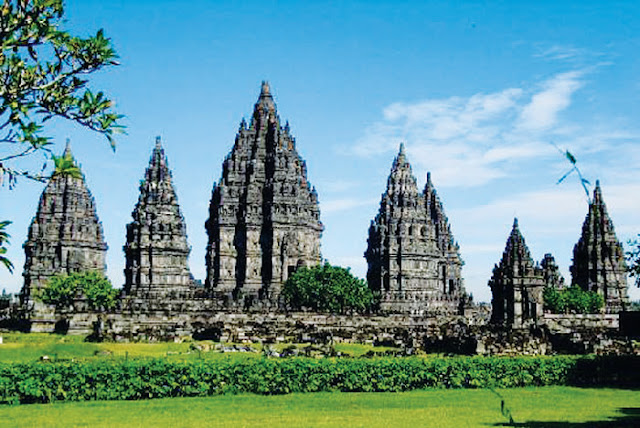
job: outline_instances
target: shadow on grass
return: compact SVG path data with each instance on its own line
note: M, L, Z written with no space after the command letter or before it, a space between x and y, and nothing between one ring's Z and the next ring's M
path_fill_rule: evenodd
M629 427L640 427L640 408L619 408L620 415L614 416L607 420L580 422L541 421L531 421L519 423L519 422L510 423L506 422L492 425L495 426L533 428L583 428L590 427L598 428Z

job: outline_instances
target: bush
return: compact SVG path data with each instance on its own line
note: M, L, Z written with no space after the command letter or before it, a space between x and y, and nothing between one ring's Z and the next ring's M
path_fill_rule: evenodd
M369 311L374 303L374 296L364 280L356 277L347 269L326 264L309 268L303 267L297 270L284 284L282 294L286 305L293 310L300 310L305 308L315 311L344 314L356 312L361 313Z
M636 356L620 357L585 357L557 356L553 357L495 357L328 359L295 358L274 360L266 358L236 361L230 360L201 360L190 362L169 362L165 360L141 360L98 362L75 362L16 364L0 364L0 403L42 403L55 401L118 400L130 400L171 397L206 396L229 393L283 394L297 392L339 391L346 392L366 392L405 391L424 388L496 388L556 385L640 387L640 358Z
M590 291L585 291L579 286L575 284L567 288L559 290L559 289L552 287L545 288L543 295L545 309L553 313L574 313L583 314L600 313L604 305L604 300L602 296L596 292Z
M69 275L57 275L50 278L44 288L35 296L45 303L54 305L59 308L67 307L73 304L74 300L84 296L91 309L96 310L113 308L117 301L118 290L114 289L110 281L100 273L93 271L89 272L73 273Z

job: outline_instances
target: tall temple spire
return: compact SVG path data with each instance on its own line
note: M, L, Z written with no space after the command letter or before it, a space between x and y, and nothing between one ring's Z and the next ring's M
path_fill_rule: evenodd
M406 155L405 147L403 142L401 142L399 146L399 150L394 162L393 170L406 169L411 169L411 167L407 160Z
M276 114L276 107L271 91L268 81L263 81L261 87L261 91L257 101L254 108L254 118L262 117L266 115L268 116ZM276 118L271 117L272 121Z
M513 225L500 262L494 267L492 277L489 282L492 293L492 323L513 327L522 327L529 321L536 322L542 315L543 306L542 293L544 286L544 278L542 270L535 266L524 238L519 228L518 219L514 218Z
M271 95L269 83L266 81L262 81L261 88L260 98L262 99L263 98L268 97L272 98L272 95Z
M66 158L71 158L73 157L71 149L71 142L69 138L66 139L65 149L63 153L63 156Z
M603 197L599 181L597 181L588 213L583 224L581 237L574 247L573 258L573 263L571 267L572 282L581 286L584 290L595 291L602 295L605 301L605 311L613 313L623 310L628 301L627 272L623 248L616 235L613 223L609 216Z
M104 272L107 247L104 238L102 225L97 216L95 202L86 184L83 174L53 174L41 195L36 214L29 227L28 238L23 247L25 251L24 286L21 294L24 302L28 305L33 305L33 292L43 287L51 276L59 274L68 274L73 272L92 271ZM70 145L68 141L63 156L72 158Z
M408 203L417 203L418 190L415 176L413 175L411 166L407 159L404 144L401 142L398 154L395 158L393 164L392 169L387 181L387 187L386 194L395 204L400 205Z
M429 177L425 194L420 194L403 144L401 144L387 181L387 187L381 198L380 209L369 229L368 247L365 255L368 265L367 279L370 287L383 295L381 306L383 311L419 315L430 313L454 313L458 311L461 301L466 297L461 278L461 261L449 229L447 220Z
M505 267L516 276L531 271L534 267L534 263L524 238L519 228L518 219L514 218L512 228L508 239L506 245L500 265Z
M320 238L323 227L321 222L317 196L307 179L306 165L295 149L295 139L290 135L288 126L282 127L268 82L263 82L249 128L240 127L232 150L224 161L221 180L213 187L209 217L205 225L209 238L206 257L207 269L206 285L210 292L224 300L228 306L277 305L281 285L295 269L301 266L310 266L320 263Z
M181 213L167 160L160 137L156 137L156 142L144 178L141 182L139 199L132 213L133 221L127 225L127 241L124 247L126 260L124 293L138 299L147 300L156 303L162 298L185 296L189 293L193 281L188 266L187 261L190 250L187 241L185 221Z

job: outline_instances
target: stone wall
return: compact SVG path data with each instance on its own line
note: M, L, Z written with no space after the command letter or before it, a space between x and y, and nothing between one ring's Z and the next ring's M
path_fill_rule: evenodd
M388 316L356 316L307 313L244 313L236 312L200 313L171 313L163 311L150 313L121 313L101 315L102 329L106 338L114 340L174 340L185 336L227 342L282 343L316 343L337 342L383 344L394 346L419 346L424 337L435 334L441 324L451 323L455 322L465 324L463 318L458 316L443 318L414 318L400 315ZM98 320L97 314L74 314L69 317L70 332L88 334L92 332L92 323Z
M215 312L178 312L159 310L151 312L122 312L105 314L85 313L59 314L57 322L49 323L49 331L67 329L68 333L90 335L98 328L103 339L119 341L168 341L181 340L189 337L236 343L360 343L422 349L430 353L497 355L541 355L555 353L634 353L632 341L620 334L617 328L617 315L545 315L546 325L515 329L485 324L483 315L469 318L461 316L413 317L398 314L385 316L375 315L364 316L334 315L301 312L291 313L246 313L225 311Z
M617 330L619 327L619 318L618 314L553 314L545 313L542 320L549 330L559 333L567 333L587 329L613 329Z
M540 325L533 324L517 329L487 323L488 311L475 308L463 316L458 315L421 317L398 314L388 315L334 315L304 312L287 313L235 312L228 310L197 310L204 305L186 304L179 307L140 311L133 305L112 313L95 313L75 310L51 312L51 316L32 324L32 331L55 332L93 336L97 331L103 339L118 341L171 341L189 338L238 343L361 343L415 349L419 348L429 353L497 355L540 355L555 353L581 354L588 353L639 353L638 346L634 349L632 340L620 333L618 315L608 314L582 315L571 314L565 315L545 314Z

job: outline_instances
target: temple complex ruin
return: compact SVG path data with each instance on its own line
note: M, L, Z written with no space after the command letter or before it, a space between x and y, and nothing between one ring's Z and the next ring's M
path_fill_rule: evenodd
M526 326L528 322L536 322L542 318L543 310L542 294L545 284L544 270L538 266L535 266L524 238L519 230L518 221L515 218L501 261L494 267L492 277L489 282L492 293L492 308L491 323L497 325L513 328L520 328Z
M208 235L206 288L229 307L277 307L281 285L299 267L320 264L320 238L323 228L316 191L307 180L306 164L297 152L295 139L290 133L289 124L282 127L268 83L264 82L249 124L242 120L232 149L223 162L222 177L213 187L208 220L205 225Z
M462 261L459 254L459 248L453 237L442 205L428 174L425 189L421 194L418 190L417 182L406 156L404 145L401 145L387 181L387 187L382 196L379 212L369 227L368 247L365 254L368 265L367 278L370 288L381 293L381 310L388 312L421 315L440 313L457 314L466 297L461 276Z
M79 170L71 171L62 169L55 171L41 195L36 214L29 227L28 238L23 247L25 252L24 281L21 297L24 303L29 307L34 304L33 293L44 286L47 280L56 274L69 274L74 272L93 271L105 272L106 268L105 260L107 248L104 238L102 225L96 213L95 201L87 187L84 176ZM71 152L70 144L68 142L61 159L70 167L79 168Z
M587 291L596 291L604 297L606 312L614 313L624 309L628 303L627 288L627 270L623 248L616 235L613 224L608 214L599 181L596 181L593 197L589 205L588 213L583 224L581 237L574 247L573 254L573 263L571 267L572 282Z
M107 337L116 340L180 340L188 336L224 341L356 341L403 344L436 352L506 353L589 352L599 349L610 350L614 341L624 353L628 342L618 341L628 301L624 253L606 209L598 181L573 257L572 283L603 295L606 313L553 313L543 308L544 287L564 288L564 280L553 256L547 252L539 264L535 264L515 219L503 253L491 276L492 305L473 304L463 285L460 251L429 173L424 189L420 192L403 144L395 157L377 213L369 227L366 253L368 285L380 299L379 306L355 315L287 311L280 298L281 287L296 269L321 263L320 240L323 231L317 193L307 179L306 165L298 153L288 123L282 126L269 85L264 81L249 124L242 119L233 147L222 163L221 179L214 184L205 228L208 235L205 287L197 286L188 266L190 247L168 160L159 136L139 188L139 197L126 230L124 285L116 306L105 312L88 307L85 296L76 295L74 301L61 307L43 304L35 295L53 275L87 271L105 272L106 245L94 201L68 145L42 195L25 244L24 285L18 310L0 306L0 322L6 313L18 314L31 331L55 331L59 323L73 333ZM626 329L635 322L629 316Z
M132 213L133 221L126 226L127 239L124 248L126 262L123 292L132 299L145 300L148 307L161 304L165 301L189 296L193 290L193 279L190 273L187 261L191 249L187 243L186 226L179 205L167 159L159 137L157 137L148 167L140 184L140 193L138 201Z

